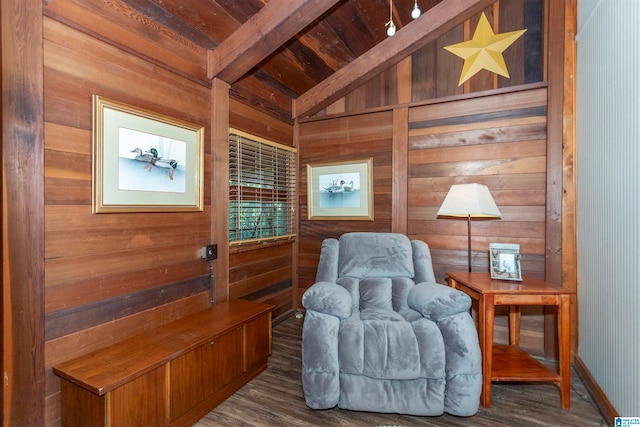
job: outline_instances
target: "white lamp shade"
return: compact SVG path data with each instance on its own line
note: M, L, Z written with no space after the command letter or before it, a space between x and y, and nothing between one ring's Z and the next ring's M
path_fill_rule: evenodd
M437 214L437 218L445 218L468 217L482 219L497 219L501 218L501 214L491 195L490 191L486 185L474 183L468 184L456 184L452 185L448 193Z

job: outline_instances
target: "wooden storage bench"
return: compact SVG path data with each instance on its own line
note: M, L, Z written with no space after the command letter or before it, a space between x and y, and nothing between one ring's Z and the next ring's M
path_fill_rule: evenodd
M271 312L274 306L241 300L232 300L167 324L142 334L63 363L52 369L61 379L61 421L63 426L176 426L191 425L232 394L267 367L267 359L271 352Z

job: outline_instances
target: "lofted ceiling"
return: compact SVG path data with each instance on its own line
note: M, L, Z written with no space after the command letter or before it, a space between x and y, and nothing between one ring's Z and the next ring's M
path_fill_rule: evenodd
M384 70L437 36L496 0L417 0L423 14L418 20L412 21L411 14L415 0L393 0L393 19L398 31L394 37L387 37L385 24L389 21L390 6L388 0L123 0L129 5L197 45L208 51L208 78L220 78L231 85L230 95L256 106L272 115L288 122L318 111L364 82L376 73ZM410 24L413 31L401 31Z

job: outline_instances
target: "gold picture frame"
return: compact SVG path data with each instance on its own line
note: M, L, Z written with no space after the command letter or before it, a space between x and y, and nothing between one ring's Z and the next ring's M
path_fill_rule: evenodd
M203 211L203 149L204 127L94 95L93 100L93 176L92 213Z
M310 164L307 165L307 204L309 220L359 220L370 221L374 220L373 203L373 179L372 172L373 158L368 159Z

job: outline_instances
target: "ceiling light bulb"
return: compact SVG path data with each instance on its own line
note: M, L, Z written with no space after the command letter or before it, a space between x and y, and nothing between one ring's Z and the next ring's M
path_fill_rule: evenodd
M388 26L387 31L387 35L390 37L396 34L396 27L393 21L393 0L389 0L389 21L384 26Z
M396 27L392 20L388 22L388 23L387 35L390 37L395 35L396 31Z
M416 19L421 16L421 11L417 3L417 0L416 0L414 6L414 8L411 13L411 17L414 19Z

